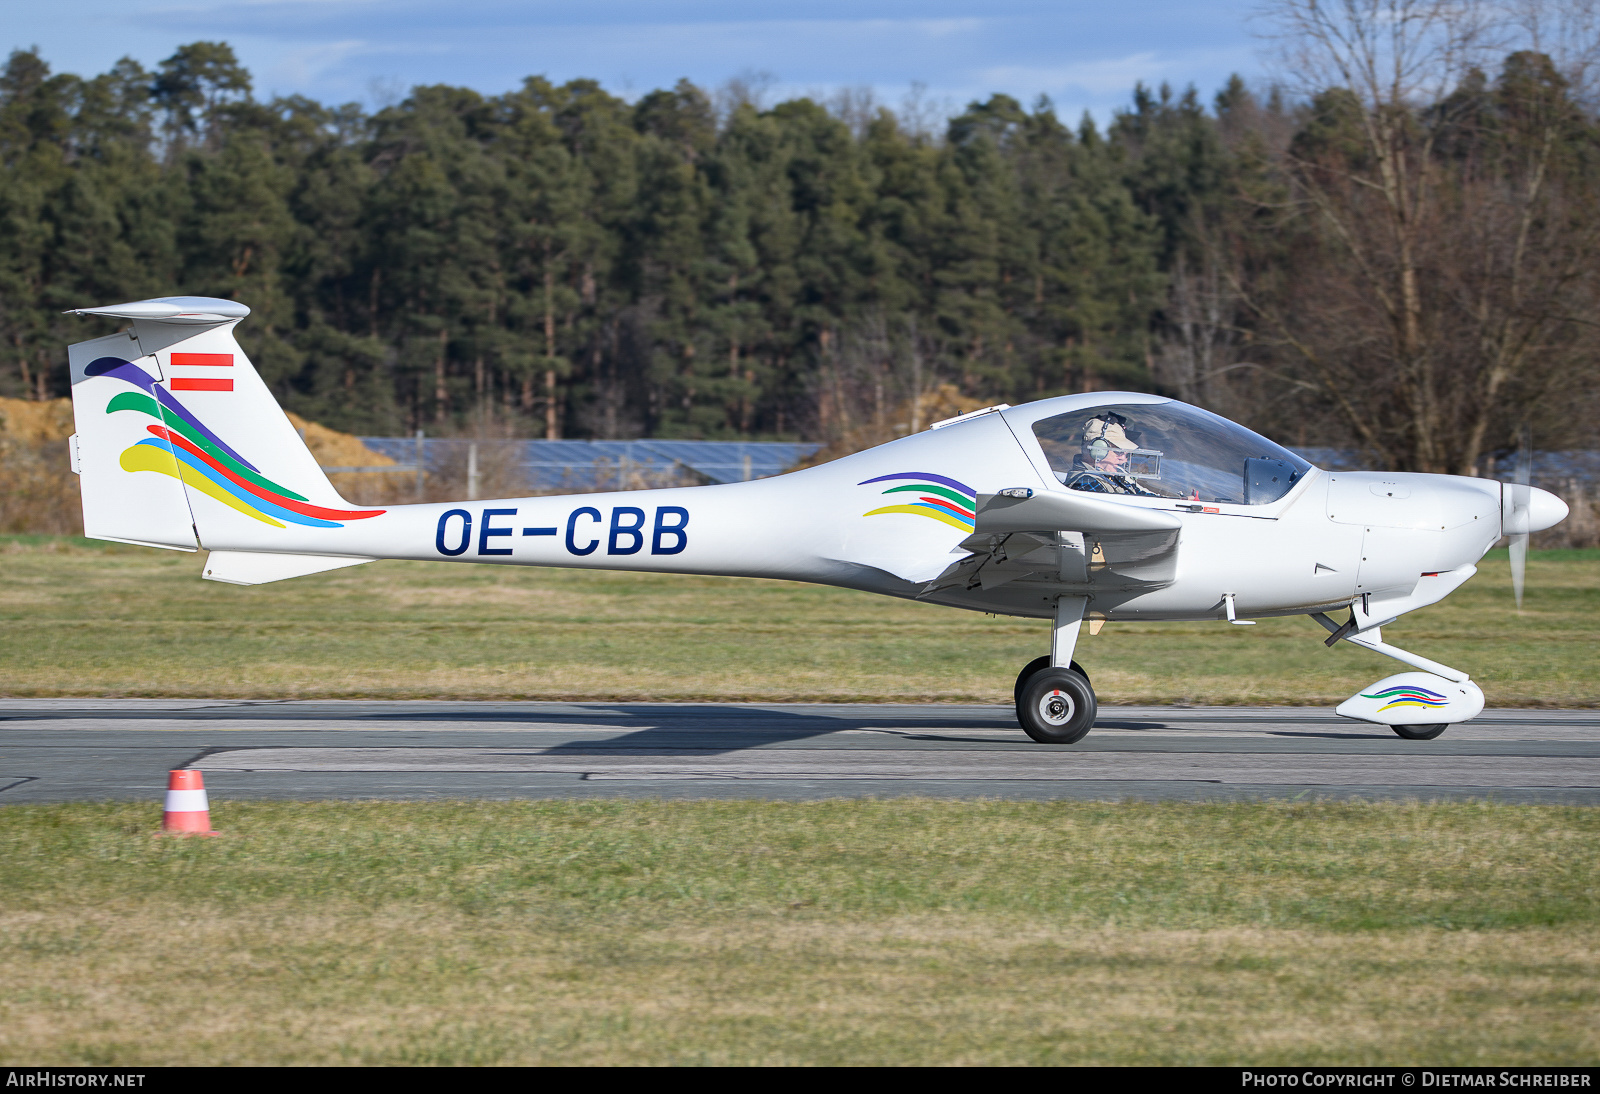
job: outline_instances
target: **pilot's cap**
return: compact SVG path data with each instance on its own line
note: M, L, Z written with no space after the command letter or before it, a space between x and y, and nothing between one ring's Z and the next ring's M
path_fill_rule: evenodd
M1096 417L1088 420L1084 426L1084 446L1093 446L1102 445L1119 450L1130 452L1135 450L1139 447L1127 437L1124 426L1120 421Z

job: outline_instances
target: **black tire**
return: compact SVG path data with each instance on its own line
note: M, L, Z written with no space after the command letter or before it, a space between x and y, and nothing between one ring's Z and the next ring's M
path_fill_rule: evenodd
M1080 740L1092 729L1097 711L1097 700L1089 681L1079 673L1070 669L1047 668L1036 673L1028 680L1017 708L1018 720L1029 737L1040 743L1072 744Z
M1020 705L1022 698L1022 693L1027 682L1035 673L1050 667L1051 660L1050 656L1042 656L1028 663L1017 676L1014 686L1014 705ZM1070 666L1072 670L1083 676L1086 681L1090 680L1090 676L1082 666L1074 660Z
M1428 725L1394 725L1389 727L1401 738L1409 740L1431 740L1437 738L1448 728L1450 724L1430 724Z

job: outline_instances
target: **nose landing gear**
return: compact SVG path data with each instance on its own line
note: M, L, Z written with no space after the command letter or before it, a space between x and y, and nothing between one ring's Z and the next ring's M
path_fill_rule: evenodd
M1383 642L1380 626L1369 626L1364 632L1353 629L1360 619L1354 605L1350 622L1341 626L1322 613L1312 613L1312 618L1330 632L1329 647L1342 640L1423 670L1397 674L1377 681L1337 706L1335 714L1388 727L1405 740L1424 741L1436 739L1452 724L1469 720L1483 712L1484 693L1465 673Z

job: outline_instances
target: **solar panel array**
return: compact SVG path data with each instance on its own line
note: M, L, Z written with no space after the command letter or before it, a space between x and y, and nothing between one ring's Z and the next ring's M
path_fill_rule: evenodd
M362 437L362 442L371 450L407 466L415 466L420 448L422 467L430 474L461 474L471 447L477 445L480 461L507 459L521 468L527 490L599 491L657 486L726 483L766 477L788 471L822 447L815 443L651 440L631 441L541 440L474 440L455 438Z

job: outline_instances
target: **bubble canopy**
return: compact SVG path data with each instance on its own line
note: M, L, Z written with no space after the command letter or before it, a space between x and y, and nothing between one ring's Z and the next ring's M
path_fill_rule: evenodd
M1177 401L1088 405L1034 421L1031 426L1055 475L1068 489L1169 499L1180 502L1246 505L1267 504L1284 496L1312 467L1307 461L1273 442L1216 414Z

